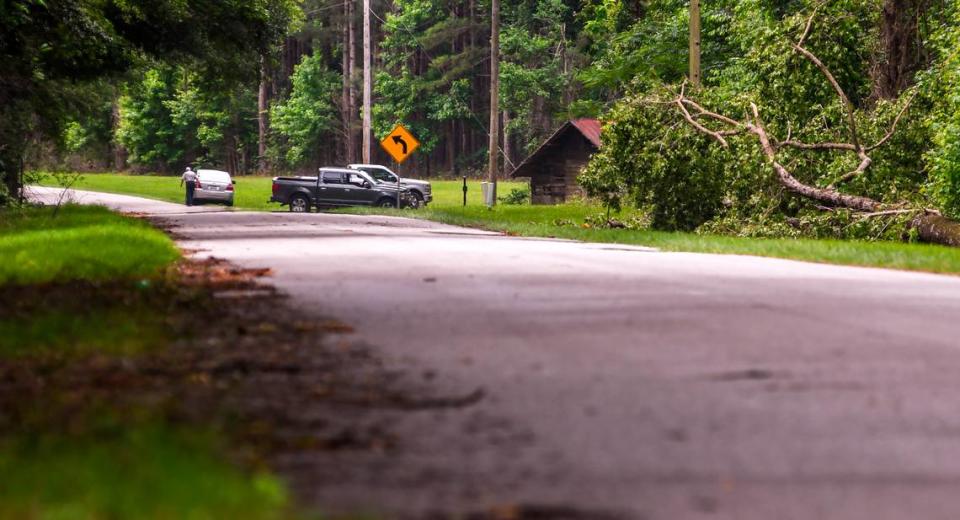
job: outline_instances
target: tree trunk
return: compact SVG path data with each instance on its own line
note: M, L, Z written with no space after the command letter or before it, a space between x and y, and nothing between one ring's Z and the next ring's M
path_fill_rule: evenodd
M349 101L350 141L348 159L351 163L357 161L357 157L358 130L355 124L358 112L357 107L356 76L356 44L355 13L354 0L346 0L348 7L348 17L347 21L348 29L348 71Z
M947 246L960 247L960 223L938 215L926 214L918 217L912 221L911 226L917 230L919 238L923 241Z
M371 162L371 141L372 135L371 120L372 70L370 14L370 0L363 0L363 85L362 100L363 104L362 125L362 159L365 164Z
M508 110L504 110L502 114L503 130L503 145L504 167L504 173L506 174L513 171L512 153L511 138L508 130L508 126L511 120Z
M449 133L446 139L446 148L447 170L452 174L454 170L455 156L456 130L456 121L452 119L449 123Z
M3 163L0 166L0 171L3 175L3 179L9 199L10 200L20 200L21 192L21 172L20 168L21 162L18 158L11 156L14 154L5 154L2 158ZM1 203L3 198L0 198Z
M352 20L350 7L352 0L343 0L342 60L342 97L341 106L344 150L343 163L354 163L354 140L352 76L352 61L353 57L352 46L353 42L352 33Z
M267 62L266 57L261 56L260 79L258 94L258 163L257 167L260 172L266 172L268 168L266 155L267 151L268 109L268 80Z
M926 66L928 58L924 48L922 36L919 31L920 21L929 7L930 0L884 0L879 33L880 50L874 60L872 68L872 75L874 79L874 97L881 99L894 99L913 82L915 73Z
M124 170L126 166L126 158L127 154L125 149L118 139L117 136L121 118L119 103L118 94L115 94L111 109L112 138L111 143L113 159L113 169L118 172Z

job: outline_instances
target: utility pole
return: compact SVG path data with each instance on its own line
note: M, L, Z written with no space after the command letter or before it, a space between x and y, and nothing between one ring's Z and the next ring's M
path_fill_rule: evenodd
M496 205L496 193L498 166L499 134L499 105L498 101L499 77L499 0L492 0L491 29L491 67L490 90L490 108L488 181L491 185L490 188L493 192L491 205Z
M690 0L690 23L689 52L689 81L694 86L699 86L701 82L701 29L700 0Z
M364 54L363 59L363 112L362 116L363 120L362 155L362 159L363 163L371 163L371 92L372 88L371 67L371 43L370 20L370 0L363 0L364 10L363 22L364 26L363 31L363 50Z

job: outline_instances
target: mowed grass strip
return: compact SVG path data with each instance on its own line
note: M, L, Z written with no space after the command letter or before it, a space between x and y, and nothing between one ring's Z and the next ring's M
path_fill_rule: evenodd
M180 176L136 175L105 173L84 173L72 185L74 189L139 196L152 199L181 204L185 202L185 190L180 184ZM265 211L284 209L278 204L268 202L271 195L272 177L252 176L238 176L233 178L236 182L234 206L239 209ZM37 174L41 186L60 187L52 175ZM217 203L207 202L212 205Z
M401 210L377 208L350 208L337 211L362 214L385 214L427 219L450 224L485 229L530 237L550 237L584 241L646 246L668 251L762 256L825 263L922 271L938 273L960 273L960 249L926 244L809 239L763 239L645 230L605 229L582 226L587 218L605 214L605 209L596 204L579 201L554 206L512 205L499 204L491 210L482 204L480 181L468 180L467 205L463 206L462 180L432 180L434 200L425 210ZM182 196L176 177L137 176L112 174L85 174L76 188L139 195L180 203ZM281 205L265 203L270 195L271 178L266 177L237 177L237 208L258 210L282 210ZM504 181L498 185L499 195L504 196L512 190L528 186L525 182ZM641 214L631 209L611 216L626 221Z
M83 173L72 185L74 189L131 195L180 204L184 203L184 188L180 186L179 177L175 176L117 174L113 173ZM268 202L272 193L272 177L260 176L236 176L234 207L238 209L264 211L283 211L287 208L277 203ZM431 180L435 204L448 207L462 203L462 181L452 180ZM468 185L468 204L481 208L482 202L479 180L469 180ZM60 187L53 176L44 174L34 174L41 186ZM500 192L505 195L512 189L526 187L526 182L502 182L500 186Z
M179 252L168 237L145 222L116 214L100 207L67 205L54 214L53 208L8 209L0 210L0 286L8 284L36 284L77 280L96 281L151 277L179 257Z
M252 519L276 519L293 517L287 506L287 494L281 482L267 473L243 473L226 461L221 440L216 435L173 427L156 422L141 424L117 424L111 427L67 434L45 433L0 437L0 473L7 476L0 485L0 518L120 519L125 518L162 519L190 518L201 519L233 518Z
M148 400L136 406L122 405L96 384L96 370L82 378L84 365L93 367L106 356L132 356L164 347L174 339L168 312L188 303L170 291L166 267L180 257L171 239L145 222L116 214L99 207L64 206L54 215L53 208L0 209L0 359L13 376L0 400L0 474L9 477L0 479L0 518L105 518L218 518L275 519L292 517L284 484L271 474L236 466L228 455L226 437L203 426L172 423L161 400L155 410ZM16 384L34 373L54 384L26 387L37 392L19 392ZM58 388L56 382L62 371L77 380ZM128 372L123 378L138 377Z

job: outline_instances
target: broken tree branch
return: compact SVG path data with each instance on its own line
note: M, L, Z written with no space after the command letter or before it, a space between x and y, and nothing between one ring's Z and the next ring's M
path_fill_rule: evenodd
M686 81L681 86L680 92L678 97L675 101L675 103L680 109L684 118L696 129L701 132L712 137L720 143L724 148L728 148L729 144L721 133L710 129L697 122L687 109L684 102L685 96Z
M883 206L880 202L866 197L843 194L831 188L819 188L802 183L791 174L777 159L776 151L765 129L759 114L759 109L755 103L750 103L754 121L748 128L758 137L763 151L768 160L776 172L779 180L789 191L829 206L843 207L860 211L879 211Z
M859 150L861 147L857 131L854 108L847 95L829 69L818 57L801 45L797 44L793 44L793 48L799 52L816 66L829 82L840 99L843 106L846 112L851 141L854 147Z
M917 90L914 90L892 123L890 128L886 134L875 144L866 148L867 151L871 151L885 144L894 134L897 128L898 123L910 107L917 94Z
M817 4L814 8L811 14L806 23L805 28L798 42L798 45L803 45L806 39L809 35L811 31L814 19L815 19L818 10L822 4Z
M778 159L778 150L787 147L802 150L834 150L854 152L859 160L857 168L851 172L840 177L837 182L844 182L864 173L873 164L868 152L886 144L895 133L899 122L910 107L916 93L912 94L895 118L886 134L876 144L865 148L859 139L853 106L834 76L818 57L802 46L810 33L816 12L815 8L798 43L792 46L816 66L831 85L844 106L851 143L805 143L791 139L792 132L788 132L787 139L779 143L769 135L761 118L758 106L754 103L749 104L751 113L746 115L747 121L739 121L706 109L691 99L685 97L685 82L677 98L668 103L678 105L685 120L698 131L712 137L724 146L729 146L724 136L747 132L754 134L759 141L764 155L776 174L778 182L788 191L813 201L817 208L830 211L834 208L844 208L859 212L861 218L919 213L909 224L917 233L921 240L952 246L960 246L960 223L947 219L934 210L910 208L905 204L886 204L868 197L841 193L832 185L822 188L805 184L795 177ZM696 121L697 117L707 118L730 127L726 130L713 130ZM696 111L696 117L688 111L688 106Z
M805 150L831 150L856 151L855 147L848 143L837 143L833 142L815 143L804 143L793 140L789 140L778 143L778 146L783 147L790 147Z

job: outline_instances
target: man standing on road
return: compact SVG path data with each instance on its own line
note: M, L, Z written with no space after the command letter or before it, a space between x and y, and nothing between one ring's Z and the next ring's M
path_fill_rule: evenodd
M187 206L193 206L194 193L196 185L197 174L188 166L182 176L180 185L182 186L186 183L186 200L185 202Z

